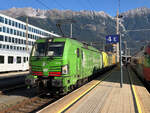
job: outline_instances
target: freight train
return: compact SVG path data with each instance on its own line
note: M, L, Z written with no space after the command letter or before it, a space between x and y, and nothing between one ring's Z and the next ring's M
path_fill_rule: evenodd
M38 87L39 91L46 90L47 90L51 93L65 94L65 93L69 92L87 82L97 73L105 69L105 70L113 66L117 63L116 56L113 54L108 54L105 52L101 52L97 49L85 43L80 42L74 39L68 38L43 38L37 40L31 52L29 66L30 64L30 72L31 74L26 78L25 83L30 86L34 86L35 85Z
M144 47L142 51L141 51L137 54L136 55L136 56L132 58L132 60L133 64L134 64L136 65L132 66L137 73L145 82L150 83L150 43Z

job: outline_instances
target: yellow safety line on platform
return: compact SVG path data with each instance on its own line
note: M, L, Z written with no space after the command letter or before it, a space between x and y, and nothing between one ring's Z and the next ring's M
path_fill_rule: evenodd
M131 87L132 87L135 98L136 103L137 105L138 113L145 113L143 112L142 111L139 99L138 98L135 88L135 85L133 85L132 77L130 77L131 83Z
M80 95L75 99L73 100L67 105L59 111L58 112L58 113L62 113L64 111L73 104L79 99L83 96L88 92L98 85L100 83L110 75L113 71L109 72L111 73L107 73L109 74L107 75L101 79L99 80L101 81L97 81L96 84L93 85ZM114 68L114 70L115 70L115 69Z

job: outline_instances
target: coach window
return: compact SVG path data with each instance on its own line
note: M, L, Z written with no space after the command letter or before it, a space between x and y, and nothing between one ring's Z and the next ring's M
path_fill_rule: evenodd
M28 56L27 58L27 62L29 60Z
M19 50L19 47L17 47L17 50Z
M14 46L14 50L16 50L16 46Z
M25 64L26 62L26 57L23 57L23 60Z
M0 64L4 64L4 56L0 56Z
M77 48L77 57L81 56L80 55L79 48Z
M17 63L21 63L21 57L17 57Z
M12 64L13 62L13 56L8 56L8 64Z
M2 44L0 44L0 48L2 48Z

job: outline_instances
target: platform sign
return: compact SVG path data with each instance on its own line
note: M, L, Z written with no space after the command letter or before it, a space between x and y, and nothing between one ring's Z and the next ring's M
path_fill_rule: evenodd
M111 44L115 44L119 42L119 35L109 35L107 36L106 37L106 43Z

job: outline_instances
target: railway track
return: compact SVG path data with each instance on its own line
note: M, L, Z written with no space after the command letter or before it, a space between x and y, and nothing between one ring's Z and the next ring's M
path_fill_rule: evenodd
M146 88L149 92L150 94L150 83L147 82L140 77L137 72L131 64L131 68L135 74L142 83Z
M17 104L5 109L1 111L0 112L1 113L30 113L35 112L51 103L58 99L59 98L52 98L45 95L45 93L43 94L41 94L35 97L29 99L25 99L25 100Z
M13 91L22 89L23 88L27 88L27 85L23 84L18 84L20 85L15 85L11 87L8 87L4 88L0 91L0 95L4 95L5 94Z

